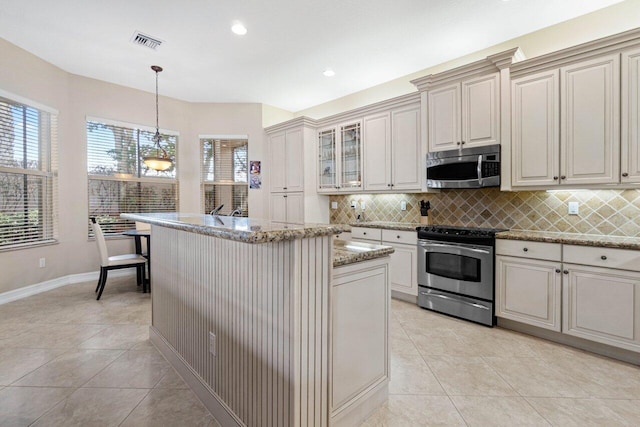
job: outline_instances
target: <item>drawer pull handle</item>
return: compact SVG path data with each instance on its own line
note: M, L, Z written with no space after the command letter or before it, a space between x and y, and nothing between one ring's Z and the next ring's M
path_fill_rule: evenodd
M567 275L569 274L568 270L564 270L563 272L566 276Z
M603 255L601 256L601 260L607 260L607 256Z
M559 269L555 269L556 274L557 273L561 273L561 270Z
M528 248L524 247L526 248L523 248L524 253L525 252L528 252Z

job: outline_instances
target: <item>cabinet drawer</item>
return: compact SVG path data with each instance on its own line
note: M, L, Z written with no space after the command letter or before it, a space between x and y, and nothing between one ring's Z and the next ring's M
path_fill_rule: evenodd
M382 236L381 229L368 228L358 227L352 227L351 237L355 239L365 239L370 240L381 241Z
M514 240L496 239L496 254L503 255L544 260L555 261L561 261L562 247L560 243L550 243L526 241Z
M417 244L417 232L406 231L390 230L382 230L382 241L392 243L399 243L415 245Z
M334 236L335 239L337 240L350 241L352 237L350 232L344 232Z
M640 251L621 249L592 247L569 245L564 245L563 262L598 267L612 268L633 271L640 271Z

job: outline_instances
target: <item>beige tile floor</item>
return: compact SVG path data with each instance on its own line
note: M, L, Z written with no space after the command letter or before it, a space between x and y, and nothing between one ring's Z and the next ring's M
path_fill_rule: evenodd
M568 426L640 426L640 367L623 363L499 328L490 329L419 309L414 305L394 300L392 304L391 344L392 348L390 394L388 402L365 422L366 426L426 426L430 425L509 426L543 425ZM147 340L150 321L150 295L137 292L131 278L111 278L100 302L94 299L94 282L69 286L0 306L0 426L216 426L216 422L175 372Z

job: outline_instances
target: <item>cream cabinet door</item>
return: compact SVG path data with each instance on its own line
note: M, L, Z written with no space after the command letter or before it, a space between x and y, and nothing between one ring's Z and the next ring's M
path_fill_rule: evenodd
M412 295L418 295L417 272L417 247L414 245L394 244L385 241L381 244L393 246L395 252L390 255L390 261L389 265L390 271L390 281L392 290L401 292Z
M621 183L636 183L640 182L640 66L640 50L635 50L622 53L622 105L621 138Z
M286 185L286 166L285 162L286 154L286 132L281 132L283 133L271 136L269 142L270 164L270 188L271 192L283 192Z
M513 320L547 329L561 331L561 263L548 261L504 256L496 256L496 316Z
M392 132L391 145L392 178L391 182L393 190L418 190L422 187L420 181L422 160L420 152L420 104L409 108L392 111L391 116L391 128Z
M300 224L304 223L304 196L301 192L299 193L288 193L284 195L286 202L286 223Z
M640 351L640 273L627 271L569 264L564 264L565 273L563 295L563 332L575 336L634 351Z
M512 106L512 186L550 186L559 184L560 150L559 117L559 71L556 69L526 76L512 80L511 92Z
M304 170L303 166L304 162L303 153L304 146L303 133L302 129L297 129L286 133L286 151L283 157L281 158L285 160L286 181L285 182L284 191L304 191Z
M462 112L461 116L462 124L462 145L464 149L471 146L480 146L500 143L500 139L499 134L500 130L499 95L499 73L495 73L490 75L463 81L461 85L462 97Z
M561 184L602 184L619 182L620 130L619 122L620 118L620 54L615 54L566 66L560 69L561 79Z
M428 129L429 151L439 151L459 148L461 140L460 133L461 122L460 119L460 112L461 110L460 83L435 89L428 91Z
M382 190L390 190L392 181L391 174L391 125L389 113L382 113L364 118L364 189L369 191Z
M287 208L285 194L272 193L270 203L270 220L277 222L287 222Z

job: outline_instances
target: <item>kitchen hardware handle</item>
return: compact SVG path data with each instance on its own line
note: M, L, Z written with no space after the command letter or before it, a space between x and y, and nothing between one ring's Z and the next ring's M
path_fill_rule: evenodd
M387 184L388 187L391 187L391 184Z
M461 145L461 142L458 142L455 144L460 145Z
M528 248L526 247L524 247L523 250L524 252L528 252Z
M481 155L478 156L477 167L477 176L480 186L482 186L483 179L482 174L482 164L483 156Z
M553 176L553 180L558 180L559 177L557 176Z
M367 235L367 233L365 232L363 232L363 235Z
M601 256L601 260L607 260L607 256L603 255Z
M564 270L563 272L566 276L567 274L568 276L569 272L568 270Z
M565 180L566 178L566 176L565 175L561 175L560 178L561 180Z
M630 175L628 173L624 172L623 174L622 172L622 177L627 177Z
M397 235L397 238L399 239L402 237L399 235Z
M283 190L287 190L287 187L283 187Z
M420 292L421 295L427 296L431 296L447 300L450 300L474 307L486 310L490 310L490 308L480 304L474 303L469 302L456 299L443 295L439 294Z
M561 273L561 270L559 269L555 269L556 274L557 273Z
M465 143L465 141L462 141L461 144L464 145Z
M470 251L478 253L486 254L490 254L490 252L482 249L478 249L466 247L454 246L445 244L441 244L422 242L418 242L419 245L424 247L428 246L438 248L451 248L462 249L466 251Z
M289 196L285 195L282 197L286 198Z

